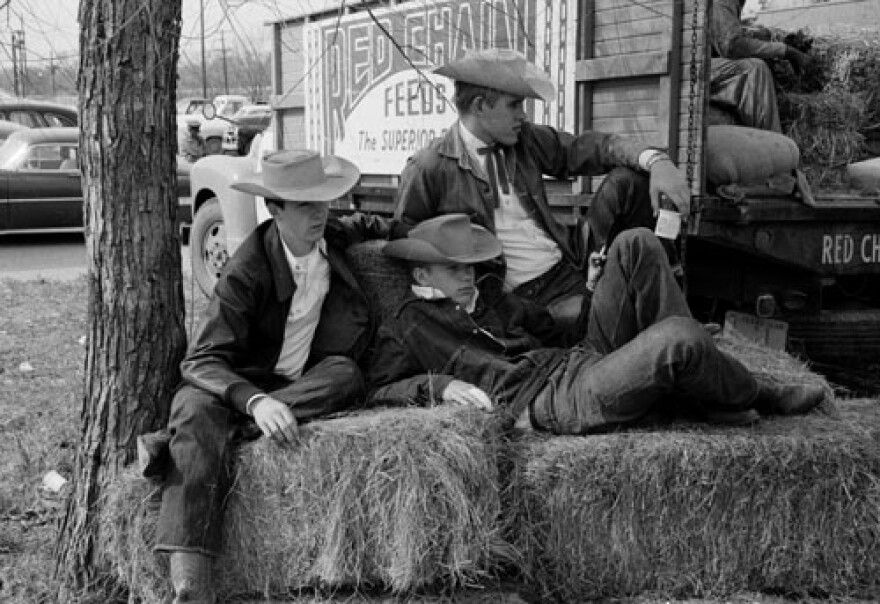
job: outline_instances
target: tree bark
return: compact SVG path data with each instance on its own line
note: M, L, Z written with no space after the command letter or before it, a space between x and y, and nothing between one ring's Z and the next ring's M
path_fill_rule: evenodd
M182 0L80 0L80 71L78 81L80 120L80 137L88 267L88 342L81 416L82 439L77 450L72 488L56 549L56 576L60 581L59 602L75 601L77 594L105 581L106 565L102 555L99 515L104 488L135 457L136 436L166 423L172 393L179 379L179 364L185 349L184 310L179 233L177 224L175 95Z

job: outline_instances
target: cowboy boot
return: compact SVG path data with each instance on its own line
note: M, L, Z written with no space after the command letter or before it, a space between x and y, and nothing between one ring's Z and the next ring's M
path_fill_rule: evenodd
M213 559L207 555L191 552L172 552L169 559L171 580L175 596L172 604L181 604L185 603L198 604L216 604L216 597L212 585L211 574Z
M805 414L822 403L826 397L826 390L823 386L814 384L781 384L767 378L758 377L758 394L754 408L763 415L796 415Z

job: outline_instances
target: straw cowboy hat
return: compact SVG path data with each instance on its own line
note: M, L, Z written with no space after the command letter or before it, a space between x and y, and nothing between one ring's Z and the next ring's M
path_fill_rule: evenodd
M470 50L461 58L434 69L434 73L445 76L457 81L488 87L516 96L540 99L549 102L556 98L556 90L548 75L540 70L521 53L514 50L493 48L484 50Z
M383 247L383 254L409 261L431 263L448 263L471 264L482 262L499 256L502 251L501 245L497 238L481 226L473 225L466 214L448 214L427 220L419 224L409 231L406 238L390 241Z
M345 195L357 182L360 176L358 168L350 162L335 156L322 157L314 151L302 149L279 151L267 154L261 161L262 172L253 174L250 180L243 180L230 185L234 189L271 199L306 202L328 202Z

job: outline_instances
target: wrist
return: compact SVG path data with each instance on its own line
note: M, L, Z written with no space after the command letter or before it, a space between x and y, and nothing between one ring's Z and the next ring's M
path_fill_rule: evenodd
M247 400L245 408L247 415L253 417L253 408L262 400L268 398L268 395L264 393L259 393L252 396Z
M655 149L649 149L640 153L638 160L640 167L649 173L653 166L662 161L667 161L671 162L671 158L663 151Z

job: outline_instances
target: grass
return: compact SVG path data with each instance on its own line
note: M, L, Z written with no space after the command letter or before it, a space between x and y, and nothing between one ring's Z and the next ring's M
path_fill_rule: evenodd
M54 588L49 579L53 565L52 555L64 492L59 496L42 490L42 477L52 469L70 478L76 443L79 437L79 415L82 393L86 324L86 284L84 278L69 282L53 281L14 281L0 278L0 299L3 305L3 321L0 327L0 498L0 601L16 604L54 602ZM408 601L425 603L458 602L522 602L508 591L478 591L462 596L427 596L396 599L386 595L343 594L334 596L304 595L296 600L302 604L332 602L391 602ZM205 300L195 288L187 287L187 310L197 314L204 308ZM724 601L743 602L782 603L785 599L753 594L743 594ZM617 602L652 602L650 594Z

